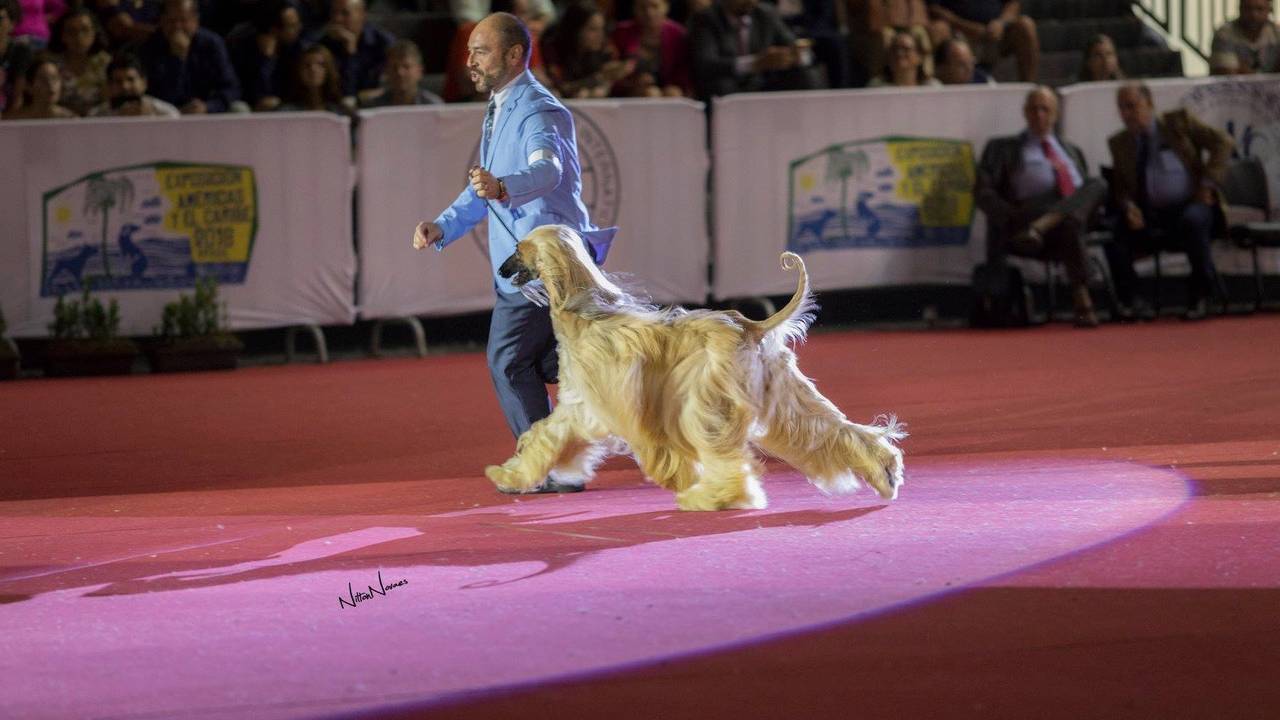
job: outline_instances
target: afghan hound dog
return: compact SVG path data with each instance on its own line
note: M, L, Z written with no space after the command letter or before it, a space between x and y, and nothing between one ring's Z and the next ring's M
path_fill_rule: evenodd
M518 439L516 454L502 465L486 467L485 474L500 490L523 493L535 489L549 474L561 483L584 484L607 455L630 451L649 480L676 493L677 506L685 510L765 508L767 501L760 484L763 467L756 450L788 462L825 493L848 493L866 481L885 499L894 499L903 481L903 455L895 443L907 435L892 415L868 426L852 423L798 370L791 342L803 340L815 310L803 261L795 253L782 253L782 268L799 271L798 289L785 307L764 321L753 321L734 311L659 309L631 296L597 268L580 236L567 226L547 225L532 230L498 272L523 289L537 279L543 283L559 351L559 395L552 414L536 423Z

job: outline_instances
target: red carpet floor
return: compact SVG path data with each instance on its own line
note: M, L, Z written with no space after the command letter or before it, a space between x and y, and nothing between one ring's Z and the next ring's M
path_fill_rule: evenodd
M800 351L802 368L855 420L893 411L909 423L907 485L892 505L868 494L824 498L786 466L770 465L765 511L686 515L626 461L612 460L590 491L572 496L509 498L493 492L479 471L512 451L479 355L246 369L234 373L0 383L0 717L748 717L1278 717L1280 708L1280 317L1262 316L1189 324L1169 322L1081 331L1057 327L1015 332L849 333L815 335Z

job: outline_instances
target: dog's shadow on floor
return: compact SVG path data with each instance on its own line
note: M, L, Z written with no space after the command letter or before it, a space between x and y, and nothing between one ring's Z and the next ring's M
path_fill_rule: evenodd
M489 513L478 516L485 523L515 530L551 536L536 549L523 547L505 551L497 562L537 561L544 564L542 569L524 576L500 581L483 581L462 586L467 589L514 583L560 570L594 554L614 549L634 547L651 543L784 527L815 528L855 519L887 507L882 505L834 511L793 511L774 513L755 511L723 511L715 513L698 513L659 511L572 520L567 519L583 513L540 514L514 517Z
M601 553L661 542L678 542L683 539L744 533L742 542L752 542L751 531L791 527L811 529L854 520L887 507L878 505L835 510L811 509L779 512L725 511L714 513L689 513L667 510L603 516L588 511L516 514L491 508L422 519L417 527L376 527L332 535L316 532L299 541L298 534L266 533L240 545L242 549L253 548L258 559L234 562L153 558L145 564L119 563L99 568L98 577L78 578L71 586L93 588L85 595L93 597L203 588L257 580L276 580L320 572L345 571L358 586L370 580L381 568L482 567L537 563L538 569L518 577L487 578L456 586L464 591L515 583L556 572ZM20 582L15 602L54 589ZM48 584L67 589L66 578ZM334 555L333 547L347 548Z

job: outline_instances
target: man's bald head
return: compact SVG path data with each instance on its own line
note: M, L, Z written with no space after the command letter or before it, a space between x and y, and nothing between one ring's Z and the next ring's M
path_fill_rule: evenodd
M1027 94L1024 103L1024 115L1028 131L1039 138L1052 134L1059 115L1059 106L1057 96L1052 88L1042 85L1036 87Z
M161 6L159 21L160 32L165 36L170 36L179 31L189 36L194 35L199 26L199 15L197 3L193 0L165 0Z
M527 66L530 58L532 42L531 33L525 24L515 15L504 12L497 12L489 15L478 23L476 30L484 27L495 35L501 50L504 54L512 47L519 46L522 50L522 62Z
M480 21L472 31L468 40L468 67L472 82L479 93L495 92L527 69L531 46L530 34L526 26L516 17L507 13L494 13Z

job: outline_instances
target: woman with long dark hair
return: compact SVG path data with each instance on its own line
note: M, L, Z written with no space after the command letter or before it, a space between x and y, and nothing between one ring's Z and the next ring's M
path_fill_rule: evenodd
M282 111L326 111L345 115L350 113L350 103L342 94L340 80L335 59L327 48L317 44L303 50L298 57L294 70L292 83L285 103L278 108Z
M549 29L543 40L543 55L547 73L553 84L552 90L564 98L596 98L609 96L614 83L632 73L636 65L635 60L619 61L607 41L604 15L594 3L578 1L568 6L554 26Z

